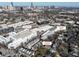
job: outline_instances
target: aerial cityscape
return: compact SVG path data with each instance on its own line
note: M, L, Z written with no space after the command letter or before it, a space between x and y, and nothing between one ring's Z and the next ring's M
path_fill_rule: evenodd
M21 2L9 2L1 3L0 1L0 57L79 57L79 7L78 2L71 3L69 2L57 2L55 5L55 2L25 2L27 3Z

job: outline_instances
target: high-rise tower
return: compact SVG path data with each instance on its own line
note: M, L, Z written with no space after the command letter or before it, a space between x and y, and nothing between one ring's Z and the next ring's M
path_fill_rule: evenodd
M33 2L31 2L31 8L35 7L33 6Z
M14 6L12 1L11 4L12 8Z

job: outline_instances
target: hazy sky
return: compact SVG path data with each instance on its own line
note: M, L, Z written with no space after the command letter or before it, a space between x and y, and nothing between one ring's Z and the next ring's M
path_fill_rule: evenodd
M36 6L52 6L50 5L59 6L72 7L79 7L79 2L33 2L33 5ZM31 4L31 2L13 2L13 5L16 6L30 6ZM12 4L9 2L0 2L0 6L8 6L6 5L10 6Z

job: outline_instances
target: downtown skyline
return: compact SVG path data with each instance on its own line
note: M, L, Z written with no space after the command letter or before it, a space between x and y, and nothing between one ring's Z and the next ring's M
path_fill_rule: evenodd
M79 7L79 2L33 2L33 6L50 6L63 7ZM12 2L13 4L13 6L31 6L31 2ZM0 2L0 6L11 6L11 2Z

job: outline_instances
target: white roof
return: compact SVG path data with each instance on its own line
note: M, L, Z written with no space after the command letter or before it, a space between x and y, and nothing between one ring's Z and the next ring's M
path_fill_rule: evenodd
M52 28L52 26L47 25L45 26L39 27L38 30L41 31L46 31Z
M24 25L29 24L34 22L30 21L23 21L25 22L20 22L8 25L10 27L15 27Z
M26 26L22 26L22 28L31 29L33 27L30 25L24 25Z
M9 36L12 36L16 35L16 32L10 32L9 34L8 32Z
M10 43L10 39L8 39L2 36L0 36L0 44L6 45L9 41Z
M49 30L43 34L41 38L42 40L43 38L43 40L48 38L48 36L50 36L55 33L54 32L53 30L51 31Z
M33 31L37 31L41 32L42 31L46 31L52 28L52 26L48 25L47 25L37 28L31 30Z
M21 31L23 32L19 32L17 35L13 36L16 40L15 40L7 46L9 47L7 48L12 48L16 49L17 47L21 46L21 44L26 42L26 43L31 39L37 36L37 32L27 31Z
M77 21L77 24L79 24L79 21Z
M22 31L18 33L14 36L13 37L17 39L21 38L25 38L25 37L30 35L32 33L29 31Z
M3 28L8 28L7 24L3 24L1 25L0 26Z
M56 31L66 30L66 26L57 26L57 28L53 31L58 32Z
M74 24L76 22L72 21L64 21L71 24Z
M43 40L42 45L52 45L52 42L48 41L44 41Z
M47 26L49 25L45 26L44 26L30 30L25 30L18 33L14 36L12 37L16 39L17 40L15 40L7 46L9 47L7 48L13 48L16 49L19 45L20 47L22 43L27 42L31 39L34 39L32 38L37 37L37 31L41 31L39 32L44 31L46 31L52 28L52 26Z
M43 40L48 38L48 36L50 36L56 32L62 30L66 30L66 26L57 26L57 28L53 30L54 29L46 31L42 36L41 38L43 39Z

